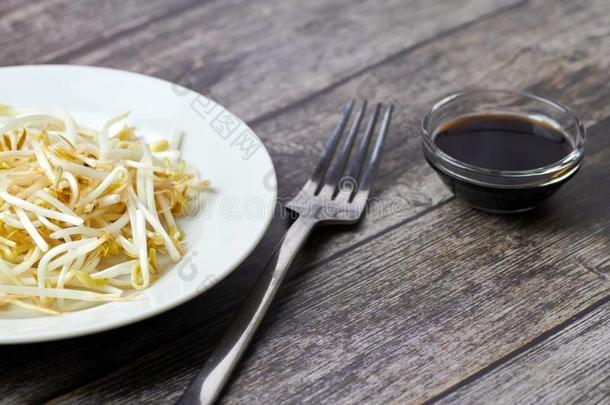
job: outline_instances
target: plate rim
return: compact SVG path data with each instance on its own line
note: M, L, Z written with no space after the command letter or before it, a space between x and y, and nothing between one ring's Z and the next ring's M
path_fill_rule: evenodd
M197 96L218 104L221 108L237 117L251 132L261 145L270 167L269 173L272 174L272 189L269 197L272 202L271 209L265 210L263 224L250 247L243 251L235 261L233 266L229 266L221 272L202 290L195 290L180 296L176 299L161 305L155 306L148 311L142 312L126 318L108 322L101 325L93 325L70 331L62 331L54 332L46 330L35 335L30 335L10 337L0 337L0 345L11 345L49 342L91 335L116 329L143 321L175 308L203 294L212 288L234 271L253 253L269 230L277 205L278 186L276 169L272 158L265 144L255 131L242 119L227 108L197 91L183 85L153 76L121 69L99 66L75 64L28 64L24 65L18 65L0 66L0 72L4 70L35 69L64 69L96 71L108 71L114 74L124 74L158 82L170 86L177 86L192 93ZM0 319L4 322L10 322L12 319Z

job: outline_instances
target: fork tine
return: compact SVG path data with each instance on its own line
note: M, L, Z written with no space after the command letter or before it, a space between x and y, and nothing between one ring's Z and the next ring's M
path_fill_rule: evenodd
M333 196L349 159L353 144L356 138L368 101L364 100L361 106L358 110L346 138L343 142L335 157L334 162L327 172L324 178L324 185L319 187L320 192Z
M322 180L328 169L332 161L334 153L344 131L344 129L348 121L355 103L355 99L352 99L344 108L339 122L335 128L331 137L325 147L323 154L318 163L309 181L314 183L316 186L316 192L319 188L318 185L321 184Z
M389 126L393 109L393 104L386 107L381 126L379 130L379 134L376 140L368 160L362 170L362 179L357 193L357 197L366 199L371 188L373 182L381 159L382 151Z
M360 141L358 148L354 157L350 162L345 175L345 178L352 180L356 182L360 175L364 160L366 157L372 135L375 128L379 113L381 108L381 104L377 102L370 117L363 137ZM355 184L352 189L346 190L344 191L351 193L357 188L357 184ZM347 184L347 186L351 186L351 184Z

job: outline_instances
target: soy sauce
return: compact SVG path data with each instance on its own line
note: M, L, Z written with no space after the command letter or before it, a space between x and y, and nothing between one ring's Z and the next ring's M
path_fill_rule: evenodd
M559 162L573 151L574 147L565 134L550 123L523 115L501 114L468 115L454 119L441 126L433 135L434 142L442 152L463 163L499 173L503 171L519 171L537 169ZM529 187L498 187L479 184L466 178L455 176L438 168L431 161L431 166L437 171L443 180L457 196L476 208L491 212L504 213L525 211L534 207L554 193L577 171L578 167L571 173L558 181L551 184Z
M492 170L511 171L529 170L543 167L558 162L574 150L572 145L563 132L542 121L537 121L518 115L482 114L462 117L451 121L437 131L434 138L435 144L448 155L462 162L475 166Z

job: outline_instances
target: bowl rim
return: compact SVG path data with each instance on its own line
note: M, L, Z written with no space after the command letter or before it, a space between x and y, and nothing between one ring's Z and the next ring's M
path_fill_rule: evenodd
M433 104L423 117L421 123L421 134L425 148L437 159L464 171L481 174L490 177L522 179L559 173L563 174L546 182L545 185L559 181L565 177L563 172L569 175L579 164L583 156L586 137L586 130L579 118L570 109L559 103L538 95L527 92L498 89L479 89L456 92L442 98ZM572 120L575 125L577 133L573 151L560 160L538 168L523 170L503 170L491 169L466 163L449 155L441 150L434 142L434 131L430 128L432 118L437 111L446 105L461 98L478 94L503 94L508 96L528 98L540 102L558 110ZM560 125L554 120L549 117L544 116L545 121L554 123L556 127L564 132ZM527 113L519 114L498 110L497 112L489 111L489 113L496 113L520 115L527 115ZM457 175L465 180L471 180L463 176ZM480 115L473 112L473 115ZM532 115L528 118L536 117ZM456 173L447 173L454 175ZM471 114L463 114L467 116Z

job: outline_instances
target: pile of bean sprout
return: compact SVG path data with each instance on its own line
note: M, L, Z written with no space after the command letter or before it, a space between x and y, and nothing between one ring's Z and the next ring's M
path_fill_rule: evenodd
M82 308L93 303L124 300L131 296L128 291L147 289L159 275L158 255L168 256L176 263L185 252L183 236L174 219L183 215L199 191L209 186L209 180L198 180L196 171L181 160L179 148L182 132L176 132L169 141L164 139L148 143L136 135L135 128L123 124L129 113L112 118L99 130L79 125L66 110L57 115L38 113L22 114L5 106L0 109L0 305L15 305L47 314L57 314Z

